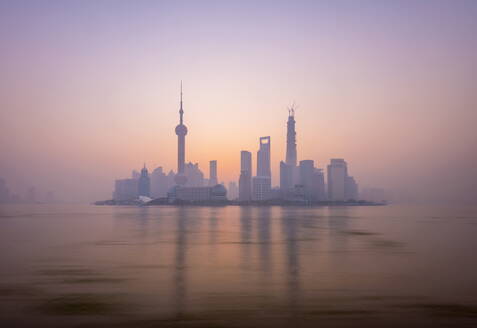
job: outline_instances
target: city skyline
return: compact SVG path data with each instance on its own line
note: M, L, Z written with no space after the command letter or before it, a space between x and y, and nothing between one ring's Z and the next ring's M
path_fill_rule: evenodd
M209 178L204 178L204 173L200 170L199 163L187 162L187 151L185 145L185 137L189 131L184 122L183 97L183 85L180 81L179 123L174 130L177 137L177 171L170 170L166 177L162 165L154 169L152 179L149 175L145 163L140 173L134 169L130 178L124 178L115 180L111 203L121 205L137 201L147 203L153 200L151 204L169 204L177 202L221 202L227 200L245 204L255 202L304 203L314 204L328 202L344 202L355 203L361 200L366 201L385 202L386 198L383 193L380 198L367 199L359 197L359 188L354 177L349 175L347 163L342 159L331 159L327 167L327 178L325 183L323 168L315 167L315 161L307 159L298 161L296 136L295 104L288 108L288 116L286 134L286 161L280 161L280 186L272 186L271 180L272 174L271 152L272 148L270 136L259 136L259 145L256 155L256 170L254 176L252 168L253 164L252 153L246 150L240 150L240 170L238 176L238 191L236 179L228 182L231 193L227 194L226 183L218 180L217 160L209 160ZM104 204L107 200L95 203Z
M162 165L165 172L176 168L175 135L170 133L170 127L177 125L177 81L183 79L187 88L187 125L195 127L187 136L188 157L206 172L209 160L216 159L219 164L221 181L238 181L237 152L244 148L256 153L256 136L269 135L273 141L272 161L272 186L279 185L279 161L285 158L286 136L283 132L287 113L286 105L295 99L299 107L297 129L298 151L300 159L314 159L316 167L324 167L330 158L344 158L353 165L353 176L370 186L393 190L412 191L417 199L463 201L476 199L472 181L477 180L474 124L476 120L474 84L477 45L474 38L476 5L471 1L421 3L403 2L378 5L366 1L358 8L350 0L338 3L282 2L273 6L255 2L186 4L164 3L132 4L111 2L61 5L53 1L47 4L24 6L16 2L1 3L0 37L6 49L0 56L2 72L0 174L12 191L23 193L33 186L40 190L53 190L57 198L72 201L92 201L109 195L113 178L129 175L131 168L140 169L144 160L150 170Z

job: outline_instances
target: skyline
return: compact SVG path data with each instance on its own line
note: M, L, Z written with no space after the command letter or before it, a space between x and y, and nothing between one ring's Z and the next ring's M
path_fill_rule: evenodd
M250 3L152 3L128 4L124 2L78 5L53 2L41 6L22 2L0 3L0 41L8 46L0 58L3 76L0 80L1 150L0 174L13 190L22 192L32 186L84 201L103 198L110 193L114 177L129 175L131 168L140 169L144 160L151 170L160 165L167 171L176 167L175 151L176 137L169 128L177 124L177 81L184 79L187 92L187 124L191 127L186 144L187 162L198 162L205 175L210 159L218 160L220 181L238 181L240 150L248 150L255 154L257 137L267 135L273 139L272 162L272 185L278 185L279 161L285 159L287 105L294 100L298 103L297 118L297 146L300 159L313 159L317 167L324 168L330 158L344 158L353 164L353 176L370 186L414 191L418 194L432 191L432 198L476 199L472 181L477 181L475 146L476 97L474 92L476 69L472 59L477 56L477 46L474 36L476 3L437 1L431 4L406 2L356 6L345 1L336 3ZM440 196L436 190L441 183L449 186ZM90 16L89 24L79 24Z

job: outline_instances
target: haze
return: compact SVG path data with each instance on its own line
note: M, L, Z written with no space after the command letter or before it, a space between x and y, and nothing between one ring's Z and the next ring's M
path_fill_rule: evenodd
M110 198L115 179L127 177L145 162L151 172L157 166L176 170L177 138L173 130L178 121L180 80L184 85L184 119L189 131L186 144L186 161L198 162L204 174L208 176L208 160L218 159L219 181L238 180L240 150L252 150L254 165L260 136L271 136L273 185L278 185L279 163L285 156L287 106L294 100L299 106L296 112L298 159L314 159L317 167L324 168L331 158L344 158L361 187L371 186L404 192L421 201L475 202L477 198L477 89L477 1L444 1L32 1L1 1L0 10L0 174L13 192L22 193L32 185L41 190L53 190L59 200L82 202Z

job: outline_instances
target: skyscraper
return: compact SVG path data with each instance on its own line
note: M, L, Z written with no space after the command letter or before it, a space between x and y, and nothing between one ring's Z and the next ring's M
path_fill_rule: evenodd
M300 163L299 169L300 175L300 183L303 187L304 189L305 199L309 201L312 201L314 197L312 188L313 176L315 172L314 164L314 160L301 160Z
M127 200L131 200L137 198L138 194L138 179L128 178L130 179L119 179L115 181L115 188L113 194L113 199L119 201Z
M252 183L252 198L255 200L265 200L269 199L271 190L271 175L270 152L271 144L269 135L265 137L260 137L260 147L257 153L257 175L253 178Z
M187 178L185 174L185 137L188 131L186 126L183 123L183 116L184 110L183 112L182 89L182 82L181 80L180 97L180 111L179 109L180 119L179 124L175 127L175 132L178 137L178 172L175 178L175 182L179 185L185 185L187 181Z
M143 196L150 197L150 180L147 168L146 169L145 163L142 169L141 168L141 173L138 182L138 194L139 196Z
M228 189L227 193L228 197L229 200L233 200L237 199L238 195L238 190L237 183L234 181L230 181L228 185Z
M280 162L280 189L282 190L282 194L285 195L289 193L296 183L301 183L297 168L297 161L296 138L294 112L295 110L293 106L288 109L287 134L286 153L286 157L285 162Z
M318 201L322 201L326 200L325 186L325 182L324 175L322 169L315 168L315 169L312 180L312 190L313 200Z
M286 164L295 167L297 164L297 157L296 140L295 121L294 116L295 110L293 106L289 108L289 114L287 124L287 137L286 160Z
M327 172L328 194L328 199L332 201L345 201L345 186L347 174L347 165L344 159L331 159L330 163L327 167Z
M358 200L358 186L354 178L350 176L347 176L345 182L345 200Z
M204 175L200 169L199 168L199 164L190 162L186 164L185 165L185 176L187 177L186 186L191 187L200 187L204 186Z
M271 145L270 144L270 138L271 137L268 136L264 137L260 137L259 142L260 140L260 147L257 153L257 176L270 177L271 177L270 149Z
M215 160L211 160L209 163L209 184L210 186L214 186L218 184L217 171L217 161Z
M156 198L163 197L167 197L167 192L174 184L173 177L171 180L163 171L163 167L158 167L152 171L151 176L151 197Z
M252 186L251 182L252 176L252 156L251 152L245 151L241 151L241 169L239 181L239 201L250 201L252 198Z
M280 161L280 188L282 192L283 196L284 195L289 191L291 190L294 184L293 183L293 171L294 167L285 163L284 161Z

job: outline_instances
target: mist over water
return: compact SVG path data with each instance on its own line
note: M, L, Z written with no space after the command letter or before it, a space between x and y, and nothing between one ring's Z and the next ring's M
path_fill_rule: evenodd
M303 327L399 326L434 327L446 326L472 327L477 321L477 267L475 263L477 208L432 206L326 207L107 207L68 205L5 205L0 208L0 322L8 327L19 326L72 327L76 326L193 327L287 327L291 325Z

